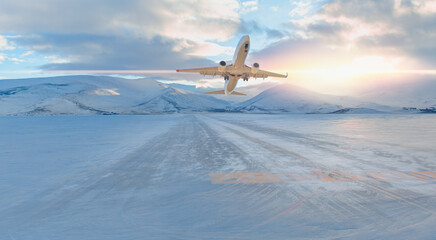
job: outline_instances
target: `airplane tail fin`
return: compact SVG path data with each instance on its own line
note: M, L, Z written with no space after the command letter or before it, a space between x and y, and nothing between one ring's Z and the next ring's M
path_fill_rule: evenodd
M225 91L223 90L220 90L216 91L206 92L203 94L225 94ZM241 95L246 96L246 94L234 91L230 93L232 94L230 95Z

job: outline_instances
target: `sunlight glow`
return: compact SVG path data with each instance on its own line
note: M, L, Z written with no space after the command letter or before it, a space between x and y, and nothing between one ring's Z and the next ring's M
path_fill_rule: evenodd
M307 74L314 75L321 75L325 77L328 75L331 77L347 77L359 75L383 74L406 73L421 74L432 75L436 75L436 70L411 70L413 69L407 70L365 70L345 68L338 69L317 69L295 70L282 70L289 73Z

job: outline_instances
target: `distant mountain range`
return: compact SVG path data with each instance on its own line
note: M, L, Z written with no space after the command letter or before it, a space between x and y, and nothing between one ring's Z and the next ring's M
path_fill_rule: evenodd
M253 86L241 87L240 91L246 92L249 96L218 96L206 95L202 94L203 89L197 89L193 86L178 84L164 84L151 79L128 79L103 76L62 76L58 77L24 79L0 80L0 115L82 115L105 114L145 114L168 113L207 112L225 112L272 113L379 113L383 112L400 113L436 112L436 98L427 97L427 105L420 105L390 106L367 102L352 97L341 97L321 94L291 85L283 85L267 83ZM412 98L413 95L402 93ZM376 95L371 98L377 99Z
M359 95L360 98L367 99L379 103L383 103L391 106L426 109L436 108L436 79L433 77L421 77L420 79L416 79L412 81L399 81L396 83L389 82L377 87L371 87Z
M32 115L77 114L81 115L98 114L139 114L185 112L212 111L223 111L228 106L227 102L205 95L187 93L181 90L163 84L151 79L139 79L135 80L102 76L64 76L60 77L10 80L0 80L0 115Z

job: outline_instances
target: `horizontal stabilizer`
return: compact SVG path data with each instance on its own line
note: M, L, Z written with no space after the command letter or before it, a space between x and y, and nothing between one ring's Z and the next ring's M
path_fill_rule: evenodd
M203 94L225 94L224 90L219 90L217 91L206 92Z
M241 95L246 96L246 94L234 91L230 94L233 95Z
M220 90L216 91L206 92L203 94L225 94L225 91L223 90ZM246 94L234 91L230 93L232 94L230 95L241 95L246 96Z

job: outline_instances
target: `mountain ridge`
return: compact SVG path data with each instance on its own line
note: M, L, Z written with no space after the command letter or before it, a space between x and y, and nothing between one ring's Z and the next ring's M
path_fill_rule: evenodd
M238 96L238 101L231 99L202 94L201 92L191 91L194 86L187 86L184 90L177 88L172 84L165 84L152 79L129 79L105 76L74 75L76 76L64 76L40 78L0 80L0 115L74 115L119 114L125 115L139 114L181 113L204 112L234 112L257 113L323 113L347 114L354 113L432 113L436 111L433 106L423 108L411 106L397 107L370 102L347 96L337 96L317 93L291 84L263 84L241 87L241 89L248 90L254 97L244 100L243 96Z

